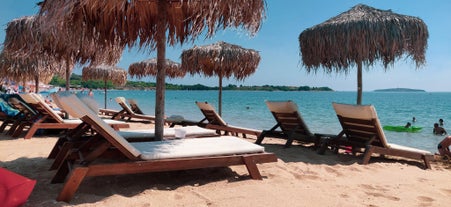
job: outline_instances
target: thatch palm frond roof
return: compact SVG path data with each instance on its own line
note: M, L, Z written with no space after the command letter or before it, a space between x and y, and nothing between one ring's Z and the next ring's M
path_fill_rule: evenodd
M146 60L134 63L131 64L128 69L128 73L132 78L136 76L138 78L140 78L148 76L157 76L157 60L156 58L152 58ZM166 69L165 68L166 74L166 76L170 78L180 78L185 76L186 72L186 71L181 70L181 66L180 63L175 62L169 59L166 59L165 63Z
M23 56L35 54L42 54L43 49L41 44L37 44L41 41L41 35L39 27L36 16L26 16L17 18L7 23L6 32L3 50L11 56Z
M425 51L427 47L428 32L427 26L420 18L393 13L391 10L380 10L365 5L359 4L349 10L322 23L307 29L302 32L299 37L300 48L303 64L309 72L317 69L322 66L328 72L336 71L337 72L348 71L349 67L354 66L358 63L362 63L367 66L372 65L377 60L381 60L385 68L404 55L412 58L418 67L425 63Z
M0 53L0 76L8 78L15 81L35 81L36 77L42 82L47 84L51 80L54 75L64 75L64 70L60 67L59 63L55 61L52 57L46 55L36 58L32 56L22 57L18 57L15 55L11 55L4 51Z
M242 80L255 72L260 61L260 55L256 50L250 49L246 49L240 46L220 41L220 42L214 44L203 46L196 46L190 49L183 51L181 56L182 62L182 70L186 71L192 75L197 74L202 74L208 77L215 76L225 77L228 78L233 77L238 80Z
M165 1L153 0L108 1L94 0L77 0L73 1L55 0L46 0L41 4L40 14L45 22L52 22L43 26L43 30L50 30L55 33L56 30L71 28L74 30L83 31L75 28L87 28L86 33L92 35L101 40L107 40L107 42L114 42L119 37L123 43L132 46L139 41L140 47L149 46L155 49L157 23L161 20L161 14L158 9L158 3L164 3L166 8L166 20L163 24L167 31L169 44L173 45L179 42L182 43L188 40L193 40L202 33L207 28L206 37L211 37L218 28L235 27L242 27L250 32L251 35L255 34L260 28L262 20L265 16L265 1L261 0L220 0L210 1L188 0L169 0ZM90 27L85 27L88 23Z
M126 84L127 80L127 73L124 69L114 66L107 65L103 64L100 65L84 67L82 70L82 80L94 80L111 81L115 85L122 86Z
M41 30L43 22L36 16L25 16L11 21L7 24L6 33L4 44L4 50L10 54L16 56L42 56L43 54L50 55L57 61L72 61L71 66L76 62L83 64L89 63L94 64L106 63L111 64L116 64L121 57L124 47L117 44L98 44L97 39L86 35L84 35L84 31L78 31L74 34L66 30L58 30L58 33L49 34L49 30Z

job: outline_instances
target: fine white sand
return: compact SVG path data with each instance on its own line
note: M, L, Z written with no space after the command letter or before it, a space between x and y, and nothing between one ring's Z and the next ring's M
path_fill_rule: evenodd
M58 202L55 199L63 184L49 184L55 171L47 171L53 161L46 158L57 139L55 136L41 136L26 140L22 138L15 139L3 134L0 137L0 167L1 167L38 181L25 206L35 207L68 206L211 206L368 206L451 206L451 164L447 161L436 161L432 163L432 170L424 170L421 161L398 159L372 158L369 165L359 164L363 156L357 156L328 152L324 155L318 155L313 149L295 143L291 148L283 148L283 140L266 138L263 145L267 151L275 153L279 159L277 163L262 164L258 166L264 180L251 180L244 166L143 174L89 178L83 182L70 203ZM131 123L132 128L138 129L154 127L149 124ZM256 138L248 138L247 141L254 142Z

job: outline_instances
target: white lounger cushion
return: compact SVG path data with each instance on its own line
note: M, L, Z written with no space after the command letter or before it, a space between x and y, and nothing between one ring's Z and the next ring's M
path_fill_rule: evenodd
M398 144L388 143L388 144L390 148L391 149L395 149L408 151L418 153L427 154L425 155L429 154L433 154L431 152L415 148L399 145Z
M131 143L135 148L142 152L140 156L143 160L152 160L172 158L197 157L204 156L212 156L227 155L251 153L255 153L264 152L264 147L257 145L233 136L222 136L220 137L214 137L194 139L184 139L149 142L137 142Z
M172 138L176 137L175 132L177 130L185 130L186 132L186 137L202 137L213 136L217 136L217 134L215 130L207 129L196 126L185 126L187 127L169 128L165 128L164 131L164 137L168 138ZM155 137L155 134L154 129L142 129L140 130L130 130L118 131L119 134L125 138L150 138Z

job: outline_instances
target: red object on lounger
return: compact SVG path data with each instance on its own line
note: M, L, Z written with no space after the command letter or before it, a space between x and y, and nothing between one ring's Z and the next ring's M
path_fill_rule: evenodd
M27 200L33 189L36 183L36 180L33 180L20 175L2 168L0 168L0 206L5 207L15 207L23 205Z

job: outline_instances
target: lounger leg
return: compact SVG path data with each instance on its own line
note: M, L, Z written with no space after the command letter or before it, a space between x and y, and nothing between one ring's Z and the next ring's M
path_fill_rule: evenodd
M265 137L266 133L263 131L257 138L256 142L255 143L255 144L259 144L260 145Z
M55 157L55 159L51 166L49 170L54 170L59 168L60 166L69 155L69 154L74 147L72 143L64 143L60 149L58 153Z
M59 152L61 147L67 140L66 138L59 138L52 149L47 158L48 159L52 159L56 157Z
M51 181L52 185L54 183L60 183L64 182L64 181L72 166L72 161L70 161L64 160L60 166L59 167L55 175L54 176Z
M26 134L24 138L25 139L31 139L38 129L37 126L36 128L34 124L33 127L32 125Z
M329 139L324 139L320 141L322 142L321 143L319 148L317 152L318 154L323 155L325 154L325 152L329 145Z
M77 167L71 174L69 178L64 185L56 200L59 201L69 202L73 197L79 186L85 177L88 172L89 168L83 167Z
M14 133L16 129L21 123L21 121L15 121L10 127L7 132L6 134L9 135L15 134Z
M0 133L2 133L8 124L9 125L10 123L14 123L13 122L9 120L5 120L0 127Z
M374 151L372 147L371 146L367 146L366 150L365 151L364 157L362 163L363 164L368 164L372 154L373 154L373 150Z
M294 140L292 136L288 136L287 141L284 147L287 148L291 146L293 141Z
M26 125L26 123L23 123L19 125L15 130L12 135L12 137L16 137L15 138L19 137L24 130L24 129Z
M262 180L262 177L256 164L252 156L243 156L243 160L245 164L251 178L254 179L258 180Z
M426 169L431 169L430 161L433 157L434 156L422 155L422 158L425 164Z

